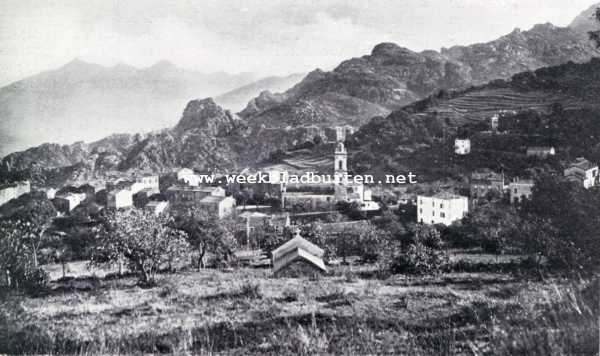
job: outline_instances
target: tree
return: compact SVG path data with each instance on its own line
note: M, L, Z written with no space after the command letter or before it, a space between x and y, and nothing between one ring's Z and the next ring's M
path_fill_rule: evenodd
M41 192L35 192L23 195L17 199L6 204L2 208L8 211L7 218L13 220L28 223L29 232L26 234L28 243L30 248L28 250L31 254L33 266L38 267L38 253L45 233L50 228L57 213L52 203L47 199L45 194Z
M481 247L486 251L493 253L502 253L509 245L511 237L515 231L519 220L516 210L512 207L506 207L499 204L490 202L479 206L468 216L463 225L463 228L466 240L470 243L475 244Z
M519 228L519 232L530 232L524 235L528 243L539 241L534 245L542 245L538 248L548 259L550 264L568 271L586 273L597 271L599 267L598 262L600 258L600 209L600 191L597 187L587 190L580 186L551 175L542 175L536 181L532 194L532 200L524 204L521 212L523 223ZM528 251L532 253L532 246L528 245Z
M407 229L401 221L399 216L393 212L389 210L384 210L381 216L373 219L374 225L383 230L389 233L391 237L397 240L401 240L407 233Z
M326 260L330 260L334 259L337 255L336 246L335 241L327 236L324 232L321 223L316 222L301 226L300 231L301 236L305 238L311 242L315 244L324 250L324 257Z
M127 262L129 268L138 275L140 283L145 285L154 283L156 274L160 268L170 264L184 255L189 246L182 232L171 227L169 218L162 216L156 216L152 213L141 210L132 209L127 211L109 211L104 213L96 230L96 241L91 260L92 265L118 264L122 261Z
M225 222L225 220L220 220L215 216L197 207L192 207L183 211L175 211L175 214L172 226L181 231L185 232L188 243L197 253L196 266L198 270L205 267L205 258L207 253L213 254L217 263L226 264L230 262L233 258L237 243L234 236L233 225Z
M256 227L254 233L257 239L257 243L259 248L263 250L264 252L269 253L284 243L291 238L292 232L289 227L284 227L283 231L279 232L270 220L264 220L263 223Z
M374 225L369 222L369 223L357 225L340 238L344 239L345 249L353 251L359 255L364 262L373 262L378 260L389 247L392 241L391 235L387 231L379 229Z
M46 282L47 278L45 273L33 263L33 256L31 252L31 245L30 241L37 232L30 223L17 220L0 221L0 275L4 275L5 281L8 288L18 290L22 287L32 290L38 287Z
M439 231L434 226L419 224L414 226L412 233L412 239L407 243L396 242L389 247L383 259L383 266L393 273L413 273L418 274L436 272L448 263L449 259L446 251L442 249L442 242Z

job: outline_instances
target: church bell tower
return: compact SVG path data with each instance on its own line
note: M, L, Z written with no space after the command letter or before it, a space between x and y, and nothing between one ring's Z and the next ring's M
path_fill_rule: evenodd
M336 146L334 157L334 173L336 176L339 175L345 176L347 173L347 152L343 143L344 142L338 142Z

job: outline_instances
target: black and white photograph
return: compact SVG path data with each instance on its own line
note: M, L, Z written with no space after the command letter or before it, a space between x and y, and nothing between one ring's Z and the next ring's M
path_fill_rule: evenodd
M0 355L223 355L600 356L600 1L591 0L0 0Z

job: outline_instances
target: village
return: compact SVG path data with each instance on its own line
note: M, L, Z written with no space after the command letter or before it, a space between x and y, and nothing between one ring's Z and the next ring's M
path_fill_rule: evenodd
M323 253L320 248L304 239L300 234L300 227L314 222L335 221L323 224L336 227L326 230L338 235L347 227L381 216L382 209L396 211L402 221L435 226L450 226L465 219L482 201L493 197L506 199L509 205L518 206L531 199L535 183L531 177L505 177L504 172L497 172L487 169L472 171L468 183L468 194L461 194L459 187L449 187L426 194L398 185L385 187L353 182L339 178L348 176L348 153L344 143L354 130L351 126L335 127L336 136L332 172L338 180L331 182L305 183L290 183L284 179L289 172L273 169L263 172L271 178L268 183L225 183L205 185L201 176L189 168L180 168L162 177L172 182L163 185L159 175L136 173L129 177L122 177L103 184L56 187L38 187L32 188L43 193L56 209L57 218L65 218L76 212L84 211L91 216L99 214L102 210L115 211L139 209L157 216L168 215L171 209L180 210L199 209L217 220L226 218L235 220L234 235L241 236L243 254L271 256L271 260L263 263L273 266L273 272L292 267L296 263L307 263L324 272L327 264L335 262L322 260ZM563 168L564 179L586 189L597 186L599 178L598 165L580 157ZM4 185L0 190L0 204L5 204L33 191L29 180ZM273 251L261 251L258 241L264 239L264 225L270 225L285 244ZM556 155L556 148L551 146L527 146L526 157L543 161ZM454 156L467 158L474 149L470 137L456 137L454 141ZM503 135L499 128L501 112L490 117L486 134ZM253 170L245 169L240 175L256 174ZM293 255L281 254L282 251L295 251ZM340 211L344 211L347 216L340 218ZM415 175L409 174L411 184ZM65 234L58 229L54 233Z
M407 343L398 337L385 345L389 349L421 353L438 352L440 343L465 351L471 339L489 340L489 332L483 327L474 336L449 338L445 327L466 331L482 321L473 315L470 299L477 299L477 312L501 316L500 329L507 330L534 317L524 302L513 302L506 294L529 300L542 298L551 301L548 307L562 310L572 288L537 279L537 273L553 274L594 263L577 238L589 235L577 232L566 241L533 214L545 214L550 203L558 216L578 224L581 214L570 216L560 206L568 205L593 214L594 189L598 184L598 166L582 157L565 164L555 182L529 174L510 175L487 168L470 170L465 181L427 182L399 185L362 184L342 179L312 184L286 181L281 163L266 167L269 183L203 183L202 174L186 167L160 174L142 173L117 177L102 184L96 181L77 186L33 187L29 181L18 181L2 187L0 213L13 213L28 223L1 222L0 229L10 237L27 239L32 254L5 267L0 280L1 290L24 291L23 307L5 307L45 316L41 325L52 326L65 310L72 310L79 335L71 336L66 326L31 338L27 346L3 346L16 352L68 352L131 351L170 352L192 349L207 353L239 349L252 353L277 352L309 354L351 346L354 353L380 353L383 349L362 337L348 341L355 328L397 335L406 325L383 326L378 320L397 323L406 319L419 328L435 320L444 326L427 338ZM470 160L478 151L477 135L509 136L498 128L499 116L494 115L483 130L451 139L448 160ZM332 149L329 168L317 173L343 177L352 172L347 145L352 129L338 127L335 140L326 144ZM560 153L556 147L534 146L519 153L525 162L538 167ZM487 350L513 350L499 338L480 343ZM119 330L153 322L152 336ZM10 333L30 324L15 315L5 321ZM589 337L589 314L580 315L577 333ZM313 319L309 336L295 326L304 315ZM99 335L88 325L120 325ZM116 311L113 316L87 311L104 308ZM284 341L269 340L271 334L285 333ZM260 170L245 169L238 174L257 174ZM529 333L537 333L549 325L545 322ZM230 331L244 336L238 339L226 337ZM242 320L230 324L232 316ZM171 322L181 323L173 330Z

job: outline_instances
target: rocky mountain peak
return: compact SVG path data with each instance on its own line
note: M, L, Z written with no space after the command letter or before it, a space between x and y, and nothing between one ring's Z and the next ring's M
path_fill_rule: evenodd
M377 45L373 48L371 55L374 56L397 57L408 56L412 56L416 54L408 49L400 46L394 43L389 42L385 42Z
M179 133L191 130L204 130L216 136L221 136L228 133L236 127L239 120L235 115L219 106L212 98L204 98L190 101L185 108L181 119L175 128Z

